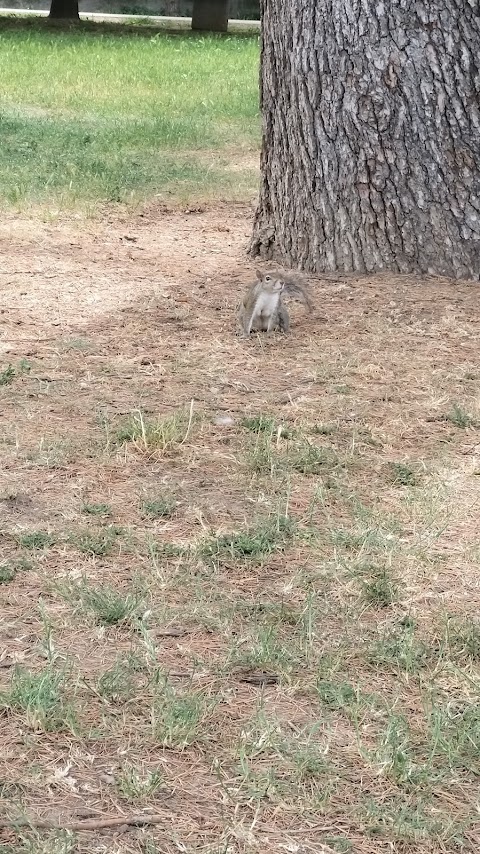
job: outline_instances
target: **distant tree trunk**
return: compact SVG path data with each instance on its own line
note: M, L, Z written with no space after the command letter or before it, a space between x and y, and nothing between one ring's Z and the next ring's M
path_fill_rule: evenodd
M306 271L392 271L440 274L457 277L480 279L480 7L477 0L430 0L426 3L401 0L361 3L356 0L262 0L261 104L263 123L260 196L250 248L251 255L277 259Z
M60 19L79 20L79 7L78 0L51 0L49 16L50 19Z
M221 32L226 32L228 28L228 12L229 0L194 0L193 6L192 25L192 30L201 30Z

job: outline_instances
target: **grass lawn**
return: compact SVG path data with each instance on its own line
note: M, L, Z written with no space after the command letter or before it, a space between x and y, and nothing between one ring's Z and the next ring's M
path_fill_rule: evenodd
M314 317L293 305L292 334L239 338L234 335L236 305L254 270L244 251L252 224L251 200L259 131L256 88L258 49L256 39L180 37L85 26L71 32L0 22L2 247L0 359L0 854L478 854L480 745L480 429L477 289L469 284L401 276L311 278ZM164 205L163 199L206 198L199 206Z
M0 134L0 199L20 207L41 204L55 208L75 205L89 208L101 202L134 202L160 193L166 200L219 197L250 198L255 192L257 177L256 160L259 142L258 91L258 37L233 36L223 37L168 34L149 26L128 27L84 23L67 31L50 27L45 19L19 20L0 18Z

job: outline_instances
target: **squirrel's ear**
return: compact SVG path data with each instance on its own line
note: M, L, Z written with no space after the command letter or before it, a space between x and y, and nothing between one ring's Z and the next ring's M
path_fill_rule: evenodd
M257 269L255 270L257 278L260 281L262 281L263 277L263 275L261 271Z

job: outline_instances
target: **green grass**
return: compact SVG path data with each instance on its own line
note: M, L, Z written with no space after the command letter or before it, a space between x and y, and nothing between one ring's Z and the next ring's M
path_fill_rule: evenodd
M107 584L99 585L91 585L85 577L81 583L58 583L57 588L61 595L69 602L74 605L76 609L91 615L97 624L104 626L112 626L118 624L127 623L136 615L144 600L143 592L137 589L130 592L122 593Z
M21 535L20 535L18 539L20 545L29 550L42 550L51 547L55 542L55 535L42 531L37 531Z
M447 648L457 655L467 660L480 661L480 619L451 617L446 621L445 637Z
M177 503L171 496L160 496L142 500L141 507L142 513L147 517L153 519L159 519L163 518L167 519L173 516L174 514Z
M170 453L176 449L188 438L193 420L192 410L189 417L185 412L180 412L161 418L147 418L141 410L136 410L126 421L121 424L117 430L116 438L118 443L132 443L136 449L145 454L158 453Z
M267 520L242 530L228 534L210 537L203 542L199 550L202 558L207 562L222 563L238 560L260 560L275 551L282 550L292 535L294 526L291 520L285 517L280 517Z
M76 534L71 537L71 541L79 550L79 551L92 556L104 556L110 554L113 549L118 538L121 535L119 530L113 526L99 531L84 531Z
M0 386L10 385L15 377L16 373L14 368L9 364L6 368L0 371Z
M22 207L37 203L57 206L90 205L100 202L134 202L159 193L178 199L225 194L249 198L256 188L256 171L249 166L232 173L227 166L244 153L257 151L259 143L258 95L258 37L170 35L139 27L115 32L101 25L51 30L43 20L14 25L5 19L0 21L2 90L0 98L0 197L3 202Z
M32 570L32 564L23 558L20 558L7 561L0 564L0 584L5 584L14 580L19 572Z
M242 419L241 425L247 428L253 435L253 441L248 444L247 459L250 467L255 474L285 477L294 472L309 476L325 475L340 469L343 465L336 453L331 447L320 447L308 441L303 435L283 425L276 426L275 422L266 416L259 416L255 418Z
M112 511L110 505L103 503L95 503L85 502L82 507L82 513L88 516L106 517L111 515Z
M18 364L17 368L13 367L10 363L4 368L0 370L0 386L4 386L11 385L16 377L29 372L31 368L30 363L25 359L21 359ZM1 120L0 122L0 130L1 128Z
M415 625L409 618L388 630L377 638L366 655L368 660L379 669L390 670L395 673L414 674L419 674L423 668L433 661L433 652L419 636Z
M153 734L156 741L169 748L176 747L182 749L202 738L202 725L205 726L205 722L215 703L211 701L206 692L190 690L180 691L164 680L159 682L153 701Z
M396 585L384 570L379 573L374 575L370 580L364 582L362 591L365 601L369 604L379 607L387 607L396 601L398 593Z
M407 463L395 462L389 463L389 475L392 483L396 486L417 486L421 480L417 467Z
M265 432L271 435L275 432L276 428L275 418L261 414L257 416L243 417L240 422L241 426L255 433Z
M455 403L449 413L445 416L446 420L455 426L462 429L470 427L478 427L478 423L477 419L467 412L463 406L456 404Z
M117 780L117 784L120 796L126 801L135 803L151 798L160 788L164 782L162 773L158 771L147 772L125 763Z
M0 709L24 712L29 725L32 729L37 727L46 732L74 728L76 724L76 714L70 690L70 696L65 692L66 674L58 672L49 667L39 672L34 673L24 668L16 667L13 673L9 690L0 693Z
M0 844L0 854L74 854L77 849L75 834L69 831L58 829L43 833L32 828L27 832L23 832L19 828L17 839L13 845L7 844Z
M0 565L0 584L5 584L10 582L14 579L16 575L16 571L14 567L9 564Z
M100 677L97 684L97 690L100 696L107 699L111 702L123 701L134 693L133 669L129 660L122 657L114 663L112 667L104 671Z

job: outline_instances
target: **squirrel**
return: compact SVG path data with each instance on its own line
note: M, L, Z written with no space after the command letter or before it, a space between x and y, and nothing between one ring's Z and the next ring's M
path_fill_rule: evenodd
M256 270L257 281L249 288L241 304L239 312L239 319L244 335L248 336L251 331L264 331L269 332L277 329L282 332L288 332L290 325L289 314L283 302L283 296L288 295L300 299L309 311L313 311L313 305L304 283L287 271L276 269L263 272Z

